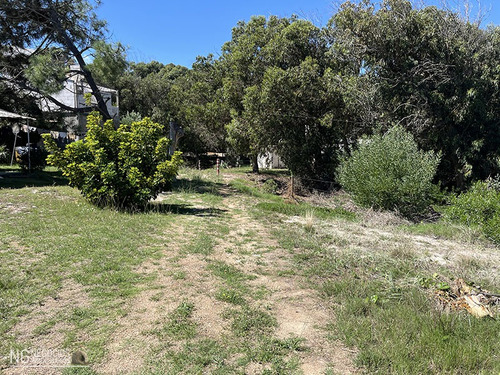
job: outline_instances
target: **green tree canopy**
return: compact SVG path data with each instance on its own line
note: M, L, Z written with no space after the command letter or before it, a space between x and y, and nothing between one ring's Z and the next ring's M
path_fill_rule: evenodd
M372 102L376 121L387 128L396 123L402 125L413 134L422 149L441 151L442 158L437 177L447 184L462 187L467 176L477 179L499 172L497 160L500 148L500 138L498 130L500 123L499 101L500 93L498 84L500 53L499 27L483 29L476 23L469 22L456 13L431 6L416 9L408 0L387 0L382 2L363 1L359 3L348 1L343 4L340 11L330 20L329 31L332 42L332 54L343 60L350 60L358 63L359 75L368 77L374 96Z

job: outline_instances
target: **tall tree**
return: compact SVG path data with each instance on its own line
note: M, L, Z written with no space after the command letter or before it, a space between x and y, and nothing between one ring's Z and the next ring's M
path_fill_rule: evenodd
M74 108L59 101L51 95L60 90L67 73L73 73L67 69L71 63L80 65L77 74L82 74L97 101L97 108L105 118L110 118L106 105L94 76L83 55L93 48L98 51L97 61L112 52L103 42L106 30L104 21L98 19L94 10L100 1L73 0L0 0L0 81L5 85L16 89L20 96L27 92L31 97L47 99L65 111L80 112L89 111L85 108ZM119 48L113 52L123 55L123 50ZM98 65L93 71L99 71Z
M397 122L413 133L421 148L441 151L442 157L437 176L445 185L463 187L467 177L476 179L500 172L497 159L500 154L500 141L498 129L500 125L498 74L498 63L500 55L498 40L499 28L481 29L478 24L469 22L456 13L434 7L415 8L409 0L395 0L373 1L365 0L359 3L348 1L343 4L340 11L332 18L330 25L333 53L342 58L356 61L359 65L358 76L367 76L374 93L371 112L377 111L375 118L379 125L388 127Z
M220 60L224 74L222 91L225 104L229 110L232 121L227 124L228 138L229 142L238 153L246 154L251 158L254 172L258 171L257 155L264 150L261 136L255 134L255 130L243 116L244 108L243 100L246 94L246 90L253 86L261 84L267 68L273 66L275 57L270 55L265 49L269 42L285 28L297 20L297 17L287 18L281 18L274 16L268 17L252 17L248 23L240 21L232 32L232 39L223 45Z
M155 121L160 122L165 124L172 120L176 120L176 112L174 108L171 104L171 90L176 81L187 73L188 69L179 65L170 64L164 65L156 61L148 63L131 63L127 72L120 77L117 84L120 92L121 112L136 112L144 116L150 117Z
M191 70L177 80L171 90L171 104L176 114L176 119L184 128L186 133L181 143L186 150L193 151L197 154L209 151L225 152L227 149L225 125L231 120L229 104L224 100L223 83L224 73L223 66L219 60L215 60L211 54L205 57L198 57Z

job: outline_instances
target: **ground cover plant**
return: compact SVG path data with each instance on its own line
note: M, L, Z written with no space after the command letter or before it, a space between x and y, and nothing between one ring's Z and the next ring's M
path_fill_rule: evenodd
M215 374L388 373L443 374L499 373L499 330L497 310L494 318L476 319L463 310L456 311L436 298L439 288L459 277L499 294L500 276L494 270L500 260L498 249L487 239L464 235L466 226L457 223L445 232L439 228L444 224L414 224L392 215L356 208L346 195L324 197L320 208L315 200L298 197L300 204L286 203L280 196L268 194L242 171L225 170L219 177L214 170L181 170L171 192L162 194L142 212L133 213L93 206L71 187L46 184L20 186L17 179L10 188L8 178L0 191L0 352L2 373L10 374L18 371L3 357L12 348L65 348L71 352L82 350L90 363L85 369L66 369L65 373L97 374L116 373Z

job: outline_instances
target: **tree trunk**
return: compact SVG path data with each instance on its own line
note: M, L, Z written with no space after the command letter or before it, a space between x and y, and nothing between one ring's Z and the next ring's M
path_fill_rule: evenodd
M258 155L256 153L255 155L251 155L252 172L255 173L259 173L258 159Z
M92 93L96 99L98 109L102 116L104 120L112 119L108 111L107 106L96 83L93 78L92 74L88 69L81 53L73 42L69 36L67 32L63 27L60 21L58 14L52 5L50 7L51 20L57 32L62 38L66 47L70 50L74 57L77 61L81 69L81 71L86 80L87 83L92 91Z

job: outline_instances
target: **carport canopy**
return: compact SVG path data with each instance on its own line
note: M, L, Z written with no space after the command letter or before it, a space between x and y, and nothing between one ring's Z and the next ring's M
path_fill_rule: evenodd
M7 111L0 109L0 118L12 119L23 120L27 120L28 126L27 125L28 141L28 145L29 143L29 130L30 132L29 124L29 120L35 120L34 118L17 114L12 112ZM14 143L10 166L11 165L12 167L14 157L16 141L17 137L17 135L14 139ZM27 170L31 171L31 161L30 148L28 148L28 161L29 169Z

